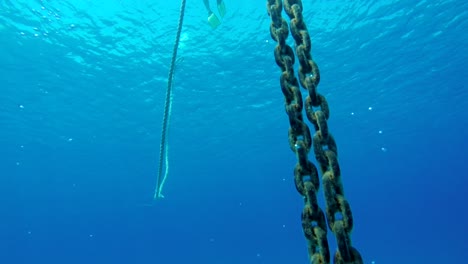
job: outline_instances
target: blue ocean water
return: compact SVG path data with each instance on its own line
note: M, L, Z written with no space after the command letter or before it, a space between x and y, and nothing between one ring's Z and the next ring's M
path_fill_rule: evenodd
M226 0L227 13L217 30L210 29L201 0L187 2L173 89L173 105L168 140L170 172L164 190L165 199L153 201L157 172L164 100L180 5L180 1L107 0L29 1L0 0L0 199L0 263L202 263L206 264L309 263L300 221L303 202L295 189L292 173L296 161L287 141L288 122L279 85L279 70L273 58L274 41L270 38L266 1ZM467 171L468 123L467 61L468 57L468 5L466 1L320 1L303 1L305 18L312 37L312 53L321 70L320 92L327 96L331 112L329 127L337 142L344 187L354 215L353 245L361 252L365 263L463 263L468 257ZM333 254L337 248L333 236L329 234L330 248ZM211 1L216 14L216 1Z

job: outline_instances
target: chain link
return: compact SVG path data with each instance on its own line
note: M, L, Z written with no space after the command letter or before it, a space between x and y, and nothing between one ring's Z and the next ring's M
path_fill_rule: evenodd
M305 110L307 118L314 126L315 131L312 141L310 135L310 131L302 116L302 95L298 87L298 81L294 75L294 53L291 47L285 43L289 33L287 23L281 16L283 0L267 0L267 9L272 21L270 31L272 37L278 44L275 48L275 59L282 72L280 83L285 99L286 111L290 120L289 141L292 150L296 153L298 161L294 171L296 189L306 199L302 215L302 225L305 236L308 241L309 255L312 263L330 263L330 255L326 235L327 231L324 215L317 202L317 193L319 186L317 169L307 158L312 142L315 156L321 170L325 197L328 226L337 239L338 249L334 257L334 263L345 264L362 264L363 260L360 254L351 244L350 234L353 227L353 219L350 206L344 195L339 164L337 157L337 144L328 129L329 108L326 98L317 92L317 87L320 81L320 72L311 55L311 39L302 15L302 0L284 0L284 9L290 20L290 28L292 36L296 44L296 54L299 61L298 75L301 86L307 90L308 94L305 101Z
M311 134L309 128L303 119L303 102L298 80L295 76L293 67L295 60L293 49L285 43L289 33L287 22L282 17L282 0L267 0L267 9L272 21L270 28L271 37L278 43L274 50L275 60L282 71L280 82L281 88L285 98L285 107L289 120L290 126L288 135L290 147L297 157L298 162L295 167L294 172L295 185L297 190L304 198L304 206L301 219L304 234L308 242L308 249L311 263L330 263L330 256L327 238L327 228L324 214L318 205L317 198L317 193L319 186L319 181L317 169L308 159L308 155L312 144Z

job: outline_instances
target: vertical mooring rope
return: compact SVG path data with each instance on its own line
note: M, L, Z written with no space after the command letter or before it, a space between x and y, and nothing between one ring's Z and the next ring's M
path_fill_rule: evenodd
M154 199L161 198L165 198L162 194L162 190L168 174L169 163L168 162L168 157L167 136L168 126L172 108L172 86L174 73L176 64L177 54L183 22L184 14L185 10L186 0L182 0L181 3L177 32L175 41L173 51L170 68L168 79L168 83L166 93L164 110L160 144L159 157L158 173L157 182L154 195ZM162 176L163 172L163 162L164 158L166 160L164 177Z

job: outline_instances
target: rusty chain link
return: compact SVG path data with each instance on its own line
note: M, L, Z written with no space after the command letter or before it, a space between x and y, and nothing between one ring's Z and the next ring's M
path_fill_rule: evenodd
M305 103L305 110L307 118L314 125L315 133L312 141L308 126L303 120L302 111L303 106L302 95L298 86L298 81L294 74L294 53L292 49L286 42L289 32L287 22L281 17L283 0L267 0L267 9L272 21L270 28L271 37L278 43L274 52L276 62L282 71L280 82L282 91L285 97L286 111L288 115L290 124L289 135L289 143L292 150L296 153L298 161L294 171L296 189L306 199L302 215L302 221L303 231L308 242L308 247L311 263L330 263L330 255L326 236L327 232L324 215L317 202L317 193L319 186L319 181L316 167L308 159L308 155L312 142L315 156L321 170L326 204L326 214L329 228L335 235L338 246L334 259L334 263L347 264L362 264L363 260L360 254L351 244L350 234L353 227L353 220L350 206L344 195L341 179L341 174L337 158L337 147L334 139L328 130L329 107L325 97L316 91L320 80L320 72L311 55L311 39L302 16L302 0L284 0L284 8L291 21L290 25L291 33L296 44L296 52L299 62L298 74L300 83L308 92Z
M285 43L289 33L287 22L281 17L282 7L282 0L269 0L267 3L268 12L272 20L270 28L271 37L278 43L274 51L275 58L277 65L281 68L282 72L280 80L281 88L285 98L285 106L289 119L290 126L289 131L289 144L291 148L297 156L298 162L295 167L294 172L295 183L297 191L304 197L305 203L302 214L302 225L304 234L308 242L308 249L310 258L313 263L330 263L330 256L327 239L327 228L324 214L318 205L317 198L317 193L319 186L319 181L317 169L308 159L312 141L309 128L304 121L302 112L303 106L302 95L300 91L298 79L295 76L293 67L295 60L293 49Z

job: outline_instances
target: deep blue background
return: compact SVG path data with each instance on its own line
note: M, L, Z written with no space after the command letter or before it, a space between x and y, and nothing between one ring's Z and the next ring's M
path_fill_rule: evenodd
M274 42L270 38L266 1L226 1L228 12L221 26L213 31L206 23L206 13L200 1L188 1L179 54L183 60L178 64L175 76L173 110L169 135L170 174L164 190L165 199L153 202L165 89L179 12L179 1L25 1L0 1L0 263L207 263L307 263L306 245L300 226L301 198L295 191L292 176L295 158L287 143L288 123L279 86L279 70L273 59ZM468 49L468 4L463 1L340 1L304 1L304 13L313 41L313 55L323 75L319 90L327 97L331 110L329 126L338 143L344 187L354 214L353 244L362 254L366 263L464 263L468 256L467 171L468 94L466 90ZM331 251L335 251L334 237L329 236Z

